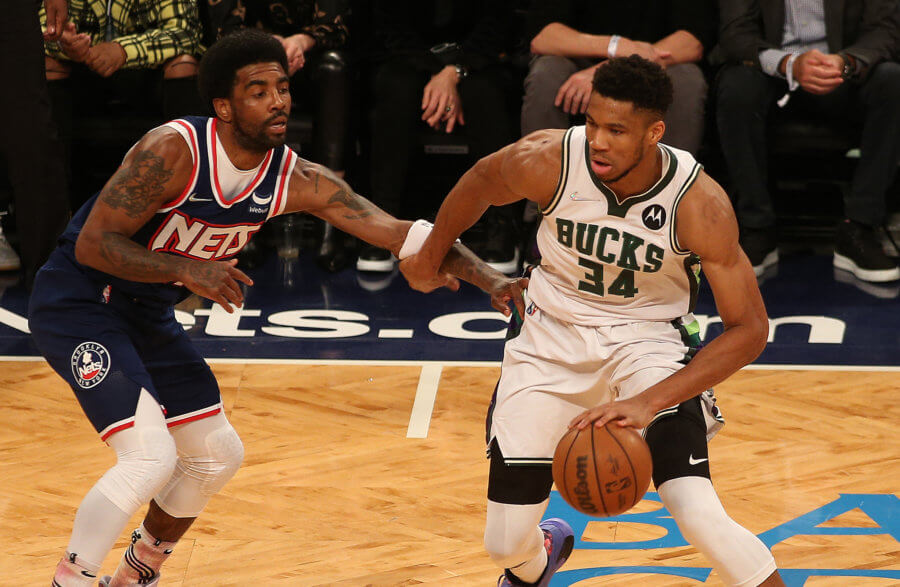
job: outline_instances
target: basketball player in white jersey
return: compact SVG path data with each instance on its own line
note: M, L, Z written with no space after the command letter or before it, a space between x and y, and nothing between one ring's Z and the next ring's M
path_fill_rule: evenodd
M283 144L291 105L287 59L282 44L266 33L248 29L223 38L207 50L200 67L200 89L216 112L215 118L188 117L149 131L129 152L113 177L73 218L48 262L39 272L29 304L29 323L34 341L53 368L70 384L85 413L101 437L116 451L117 461L94 485L79 505L68 547L57 567L51 585L63 587L95 585L100 565L132 515L149 501L149 510L113 576L100 579L103 586L158 585L161 566L212 496L236 473L243 456L242 442L225 415L215 377L174 316L173 305L193 291L230 311L244 302L242 284L253 284L236 266L235 256L264 222L276 215L303 211L315 214L343 230L402 257L420 245L423 225L393 218L357 194L331 171L302 159ZM496 272L463 247L456 244L443 269L490 291L495 308L504 310L507 301L521 302L519 283ZM442 273L436 284L459 285Z
M760 540L727 516L710 482L707 440L723 424L710 388L759 356L768 336L767 316L750 262L739 246L736 220L727 195L688 153L660 144L665 129L663 118L673 96L669 79L660 67L637 56L612 59L596 70L584 127L536 132L483 159L461 178L442 204L433 229L420 251L399 265L412 285L425 291L454 240L489 207L528 198L538 204L543 214L537 237L542 260L531 274L521 329L511 328L488 422L490 464L485 545L491 557L504 571L497 585L545 585L570 554L573 543L572 529L561 519L542 520L552 484L550 465L556 444L568 427L612 424L642 429L652 452L654 485L685 537L709 559L725 584L744 587L783 585L772 555ZM691 313L696 298L700 262L710 283L725 332L700 350L697 324Z

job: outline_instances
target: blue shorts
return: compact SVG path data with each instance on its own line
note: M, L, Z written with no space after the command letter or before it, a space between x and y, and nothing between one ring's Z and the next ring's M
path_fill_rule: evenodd
M90 279L66 253L57 249L37 275L29 305L29 326L36 345L52 367L72 388L83 410L103 440L119 430L132 426L138 400L142 388L147 390L163 407L168 425L172 426L216 414L221 411L221 399L217 383L210 369L176 319L172 305L133 297Z

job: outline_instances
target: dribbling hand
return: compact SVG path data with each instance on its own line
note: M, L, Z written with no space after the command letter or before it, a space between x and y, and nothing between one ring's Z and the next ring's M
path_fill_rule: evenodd
M191 291L221 305L229 313L233 313L233 307L240 308L243 304L244 297L239 282L249 285L253 285L253 281L244 273L236 268L237 258L226 261L190 261L183 270L180 281Z
M655 414L646 401L645 402L639 395L625 400L614 401L594 407L573 418L569 424L570 428L576 427L582 429L592 424L599 429L609 422L614 421L619 426L623 427L627 426L639 429L646 427L651 421Z

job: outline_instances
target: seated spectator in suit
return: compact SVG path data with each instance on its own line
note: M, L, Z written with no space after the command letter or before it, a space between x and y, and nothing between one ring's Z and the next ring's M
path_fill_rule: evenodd
M372 131L371 200L391 214L405 216L404 196L408 189L412 197L422 197L407 181L425 124L446 134L462 132L467 139L471 163L515 140L514 115L515 84L513 72L500 58L512 45L512 9L509 0L375 0L373 6L374 115ZM517 224L522 210L516 205L490 209L485 223L462 238L480 257L502 273L517 270L518 245ZM371 247L363 247L356 266L363 271L391 271L395 263L389 252ZM439 199L429 208L436 212Z
M202 7L205 34L204 41L210 43L224 35L244 27L255 27L269 32L281 42L287 52L295 110L306 104L314 104L312 153L304 156L333 170L343 177L345 172L350 123L350 71L346 52L349 36L348 24L349 6L345 0L333 0L326 2L311 0L204 0ZM322 226L322 238L317 257L318 263L328 271L337 271L351 265L355 258L354 240L327 224L316 219Z
M527 76L521 118L522 135L546 128L568 128L573 122L574 116L583 114L587 108L594 71L606 58L636 54L664 66L673 84L674 101L666 120L665 143L688 151L696 156L703 139L707 83L699 65L706 50L713 45L716 28L716 8L714 0L650 0L634 3L605 0L535 0L527 18L533 57Z
M900 279L900 268L884 253L874 229L883 223L886 213L886 194L892 182L900 155L900 64L892 60L900 32L900 8L896 0L846 0L838 4L821 0L721 0L720 46L727 63L717 78L717 121L723 152L731 179L737 215L742 228L741 243L758 275L778 261L774 211L767 184L766 122L776 101L791 114L819 114L824 124L829 121L852 122L861 126L861 157L844 202L844 218L837 227L833 264L866 281L880 282Z

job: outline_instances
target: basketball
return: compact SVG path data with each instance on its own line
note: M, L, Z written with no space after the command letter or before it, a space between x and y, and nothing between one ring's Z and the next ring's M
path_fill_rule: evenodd
M609 423L600 429L592 425L582 429L570 428L560 440L555 451L552 467L552 475L558 491L569 505L580 512L597 517L610 517L626 512L641 500L651 482L652 462L649 447L639 434L632 428Z

